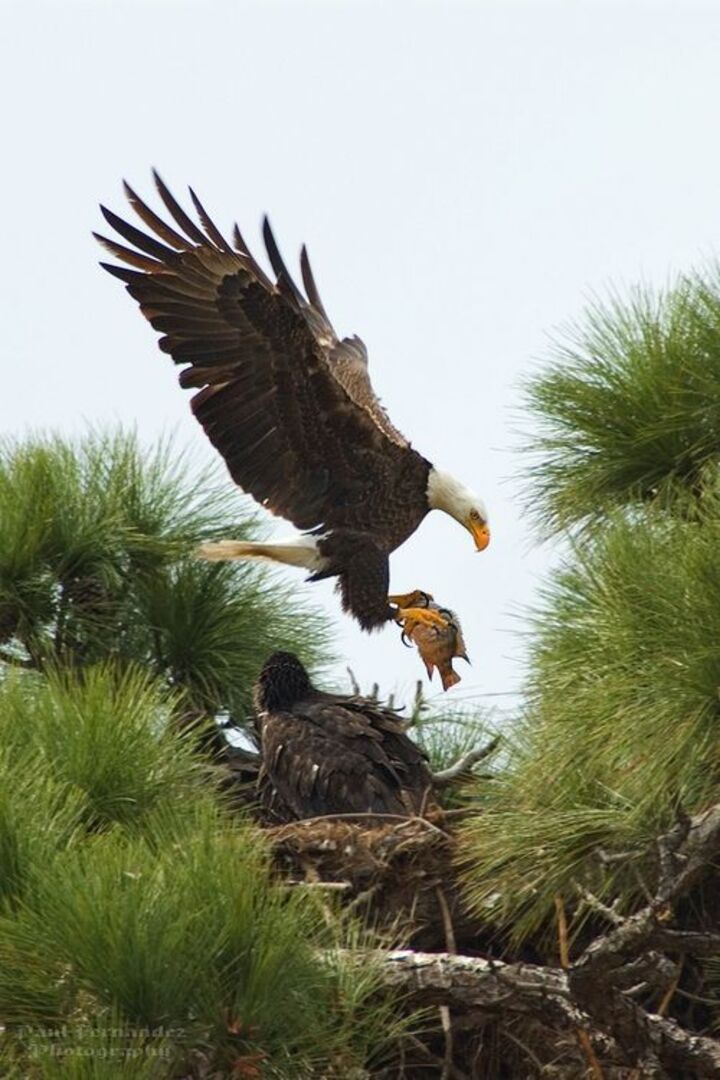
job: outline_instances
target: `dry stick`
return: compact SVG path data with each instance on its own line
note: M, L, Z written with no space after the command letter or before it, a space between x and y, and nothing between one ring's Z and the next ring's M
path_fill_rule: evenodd
M684 963L685 957L681 956L679 961L677 973L662 998L657 1010L657 1015L661 1016L665 1016L669 1007L671 1001L678 987L681 976Z
M543 1064L539 1058L530 1047L526 1045L523 1041L508 1028L504 1026L503 1031L503 1036L513 1042L533 1063L536 1066L539 1077L543 1074L544 1068Z
M432 773L435 786L443 786L451 783L470 770L474 765L487 758L497 747L502 739L498 734L485 746L473 749L462 756L448 768Z
M322 815L301 819L288 823L279 830L274 839L282 839L280 833L299 825L307 825L325 821L340 820L375 819L383 821L397 821L406 823L415 822L420 822L429 829L449 839L449 834L427 819L416 815L407 815L379 812L353 812Z
M487 1020L488 1012L502 1011L503 1016L532 1017L553 1030L557 1027L574 1033L578 1026L588 1027L595 1049L614 1063L636 1066L639 1055L648 1061L657 1058L670 1076L720 1076L720 1041L687 1031L671 1020L647 1013L622 994L609 974L592 969L593 986L599 985L600 1000L591 999L589 1010L580 998L590 996L583 985L579 996L571 985L580 962L575 960L567 974L559 967L545 967L524 962L508 963L481 957L418 952L406 950L385 950L332 950L333 960L338 954L355 966L367 967L369 956L376 961L379 981L394 994L400 993L412 1005L449 1004L452 1009L476 1010L480 1025Z
M716 866L720 840L720 804L716 804L690 818L682 813L668 832L657 839L660 871L655 894L645 907L624 919L620 925L589 944L569 971L569 987L573 998L595 1023L616 1033L622 1046L637 1047L637 1055L649 1061L657 1061L674 1075L720 1075L720 1044L718 1040L684 1030L680 1025L657 1014L651 1014L633 1003L617 984L617 976L630 955L641 955L654 945L673 947L679 952L692 955L698 946L718 948L713 935L665 929L676 903L709 868Z
M451 1013L447 1005L440 1005L439 1009L445 1042L445 1050L443 1070L441 1076L441 1080L449 1080L453 1067L453 1055L454 1051ZM442 917L448 954L457 954L457 943L450 911L445 894L441 886L437 885L435 889L436 896Z
M677 986L676 988L676 992L679 996L691 1001L702 1004L706 1004L716 1008L720 1005L720 998L712 998L694 994Z
M351 913L355 910L359 909L362 905L370 901L375 894L380 890L380 883L376 882L360 893L349 903L345 909L347 913Z
M351 667L347 665L346 670L348 674L351 686L352 691L355 696L361 696L361 689L356 677Z
M419 816L424 819L425 817L428 802L432 794L432 786L428 784L423 793L421 804L419 811Z
M303 888L324 890L331 891L346 891L352 888L351 883L346 881L316 881L312 880L296 881L291 880L284 883L286 887L291 888L303 887Z
M440 885L436 885L435 890L442 917L445 936L447 953L452 954L457 954L457 942L450 911L444 891Z
M416 1036L410 1035L408 1040L419 1049L424 1055L428 1061L444 1068L445 1062L440 1058L431 1052L425 1044ZM468 1075L454 1065L450 1065L449 1080L469 1080Z
M558 938L560 965L565 971L570 967L567 921L564 904L561 894L556 894L554 899L558 925Z
M570 966L568 930L566 912L562 895L558 893L554 897L558 928L558 939L560 966L566 972ZM595 1080L604 1080L604 1073L592 1046L588 1033L583 1028L577 1027L576 1032L579 1045L586 1058L588 1065Z

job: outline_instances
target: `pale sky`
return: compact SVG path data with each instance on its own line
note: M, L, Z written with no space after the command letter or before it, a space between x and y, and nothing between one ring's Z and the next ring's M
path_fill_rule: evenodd
M521 420L519 383L547 357L549 334L580 313L589 294L641 280L657 285L720 252L720 4L601 2L362 3L118 0L52 3L0 1L0 91L2 95L3 345L0 429L14 434L41 427L75 434L104 421L135 425L145 440L173 430L201 463L214 457L170 363L121 285L100 271L90 229L101 227L99 200L124 215L121 177L150 197L150 167L155 164L178 197L191 182L222 230L236 219L258 254L260 215L267 210L290 266L306 240L325 305L340 334L358 333L368 345L373 382L395 423L427 458L452 471L482 495L490 510L494 541L484 554L475 554L470 536L446 516L434 513L390 562L393 590L423 587L461 615L472 663L448 698L503 705L519 687L523 646L518 617L551 565L553 549L535 547L510 477L523 462L511 449ZM333 614L339 647L363 684L406 692L423 672L418 656L402 647L396 627L368 637L341 613L330 584L304 586L299 571L282 572Z

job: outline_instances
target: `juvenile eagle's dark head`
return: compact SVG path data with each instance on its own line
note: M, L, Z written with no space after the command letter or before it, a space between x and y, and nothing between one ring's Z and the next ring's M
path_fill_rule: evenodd
M279 651L274 653L265 661L254 689L255 706L259 712L270 712L286 710L313 691L307 671L297 657L293 653Z

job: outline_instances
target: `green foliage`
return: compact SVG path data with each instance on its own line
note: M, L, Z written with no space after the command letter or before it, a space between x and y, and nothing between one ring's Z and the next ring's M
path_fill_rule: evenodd
M176 562L173 566L156 572L137 584L138 613L141 619L137 632L146 635L143 652L153 657L155 667L166 674L170 686L184 687L189 705L203 714L227 710L242 723L251 707L249 690L267 656L276 649L285 649L300 655L311 667L327 657L329 635L321 616L303 608L301 602L290 597L290 588L279 585L276 574L247 564L205 563L191 558Z
M80 674L52 673L46 678L14 675L0 684L0 745L4 746L9 768L21 775L28 757L33 763L33 776L41 776L82 796L81 818L87 828L101 828L113 822L140 822L163 803L179 801L209 785L210 768L197 755L191 735L174 730L173 715L176 702L143 670L130 668L119 671L108 665L87 669ZM32 806L38 798L26 800Z
M649 501L672 510L703 490L708 468L715 478L720 450L720 273L716 270L709 274L688 276L658 296L638 288L627 302L616 299L592 305L581 324L572 328L557 346L555 360L528 384L527 401L532 421L525 437L524 452L532 451L535 463L527 472L527 505L545 532L601 523L606 513L620 507L636 507Z
M560 891L573 909L575 930L582 926L581 889L631 907L642 894L642 876L653 877L653 839L673 821L679 805L691 813L720 798L720 496L716 463L720 446L720 284L694 276L657 300L638 293L630 303L594 308L578 343L531 387L531 401L544 426L530 480L540 518L551 527L585 526L546 588L533 615L526 706L508 740L507 766L488 789L483 814L465 825L463 859L469 898L477 910L506 926L518 941L536 933L553 918L553 896Z
M463 756L490 743L496 733L490 717L476 706L453 703L434 703L428 704L423 703L422 708L415 713L410 732L411 737L422 747L428 756L432 771L441 771L451 766Z
M326 624L262 567L200 563L192 553L203 538L257 536L258 520L230 484L195 477L168 444L147 453L130 434L94 435L72 443L51 436L0 445L0 1021L6 1026L0 1045L0 1070L4 1076L39 1078L169 1077L182 1074L344 1078L378 1055L398 1030L394 1005L378 998L374 969L345 965L343 951L358 930L312 891L273 882L261 834L245 820L233 817L219 790L216 768L199 753L197 735L222 711L242 725L250 706L250 688L269 651L291 648L312 668L328 659Z
M173 701L141 671L101 668L70 675L19 677L0 686L0 880L0 1019L5 1025L3 1075L48 1077L169 1076L180 1063L187 1070L200 1057L227 1076L238 1062L261 1063L266 1076L343 1076L366 1060L395 1031L390 1005L373 1001L378 987L371 968L356 972L342 965L338 948L347 938L342 918L332 919L313 893L272 882L261 834L251 824L232 816L219 797L210 771L189 751L188 736L171 723Z
M39 770L37 757L28 749L20 756L0 749L0 913L14 909L18 902L37 886L38 876L57 851L62 850L71 840L82 819L84 804L81 794L58 782L50 773Z
M133 435L122 431L111 435L93 433L74 443L51 436L0 444L0 662L37 670L59 667L85 667L109 659L122 665L137 664L162 677L170 687L185 690L185 712L194 715L231 711L241 723L250 707L250 687L267 654L277 648L296 650L311 667L327 659L329 634L324 621L292 595L293 587L258 565L212 565L197 561L192 553L200 540L221 536L256 537L259 519L229 481L195 474L168 442L148 452Z
M648 514L642 523L616 518L597 539L571 556L546 589L543 604L535 614L526 718L515 729L509 769L496 780L486 815L468 828L468 856L477 866L471 873L474 902L481 906L500 891L517 934L534 929L550 909L553 893L593 879L595 889L618 888L618 882L600 872L599 850L642 849L670 818L679 803L691 811L720 796L720 746L717 735L720 718L720 655L715 644L720 636L720 518L696 522ZM638 885L629 865L625 883L631 895Z

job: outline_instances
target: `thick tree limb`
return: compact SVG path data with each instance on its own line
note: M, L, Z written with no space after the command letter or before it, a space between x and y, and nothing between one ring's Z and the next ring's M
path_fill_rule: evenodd
M620 1063L625 1061L611 1036L594 1028L590 1019L574 1006L570 999L566 975L561 969L523 963L509 963L478 957L436 953L423 953L410 950L397 950L390 952L377 951L372 957L346 954L353 962L365 965L370 961L378 973L380 981L386 988L401 992L413 1006L446 1005L456 1009L477 1024L512 1015L531 1016L560 1030L586 1029L601 1056Z
M381 981L385 986L403 990L418 1004L446 1004L466 1008L482 1007L491 1010L499 1006L506 1007L510 998L517 999L517 1011L529 1011L528 1002L536 997L546 1000L548 1007L556 1016L566 1017L569 1007L569 991L565 974L562 969L522 963L512 964L485 958L443 953L426 953L409 950L395 950L388 952L378 951L372 955L373 962L377 962Z
M599 1058L616 1064L641 1065L659 1069L659 1075L720 1076L720 1041L686 1032L675 1021L647 1012L620 991L604 995L605 1005L591 1014L579 1007L572 997L572 968L568 978L562 969L521 963L509 964L483 958L401 950L373 953L371 959L384 986L403 993L413 1005L445 1004L456 1009L474 1012L479 1022L514 1015L526 1015L564 1031L580 1029L586 1033ZM355 955L354 961L366 964L370 957Z

